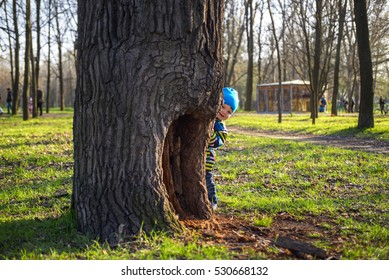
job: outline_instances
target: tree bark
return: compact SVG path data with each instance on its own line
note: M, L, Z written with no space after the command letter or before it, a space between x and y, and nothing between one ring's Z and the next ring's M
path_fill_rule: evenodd
M360 64L360 71L361 89L360 108L358 122L358 128L362 129L374 127L374 122L373 105L374 100L373 83L372 64L369 35L366 1L364 0L354 1L354 8L358 49L358 53Z
M35 76L35 87L36 91L35 92L35 96L37 95L37 91L40 87L39 84L40 64L40 60L41 40L41 23L40 19L41 15L40 11L41 9L41 0L35 0L36 6L36 26L37 30L36 33L36 57L32 58L35 60L35 70L34 68ZM37 110L36 112L36 117L39 115Z
M48 0L48 29L47 42L48 46L47 69L47 73L46 92L46 113L49 113L50 108L49 103L50 105L50 99L51 71L51 31L52 19L51 14L52 4L52 0Z
M25 27L26 25L25 38L25 56L24 60L25 64L24 71L23 96L23 120L28 120L29 118L29 114L28 105L30 93L30 60L32 44L31 39L31 9L30 0L26 0L26 22Z
M277 56L278 79L277 102L278 119L278 123L282 123L282 118L281 95L283 94L282 85L282 76L281 57L279 43L277 36L276 31L275 25L271 8L270 0L267 0L268 8L271 21L271 25L272 29L273 37L275 41Z
M345 20L347 4L347 0L345 2L343 6L342 1L343 0L339 0L338 7L339 20L338 21L338 34L336 50L335 62L334 69L334 85L333 89L332 102L331 115L333 116L337 116L337 102L339 94L339 74L340 62L341 46L343 39L343 28Z
M20 62L19 58L20 50L19 29L18 20L17 9L17 5L16 0L13 0L12 5L13 3L13 17L15 37L15 75L13 81L12 87L13 97L13 101L12 108L13 114L17 114L17 113L19 106L19 92L20 70Z
M241 45L242 43L245 25L243 15L244 15L239 8L240 6L236 5L236 0L231 1L227 1L225 6L228 11L227 14L224 26L224 50L223 50L225 57L224 63L225 81L225 86L234 86L235 67L238 61L238 56L241 51Z
M247 42L248 56L247 69L246 92L246 97L244 109L246 111L251 111L252 99L253 84L254 56L254 22L255 18L254 14L255 14L252 0L248 0L245 5L246 5L246 22Z
M30 50L30 61L31 65L30 69L31 75L30 81L31 81L30 85L30 89L32 101L32 118L36 118L38 117L37 108L37 93L35 65L34 54L32 42L32 30L29 35L30 35L30 41L31 45Z
M120 235L135 234L142 230L149 232L153 230L179 231L183 228L178 219L190 216L208 220L212 215L205 188L205 149L209 138L213 120L220 105L223 74L221 47L221 29L223 10L223 2L214 0L202 1L154 1L148 0L120 1L78 1L78 34L77 83L74 122L74 165L73 204L79 230L90 233L114 243Z
M56 26L56 32L57 30L56 38L58 49L58 74L59 82L60 102L60 110L64 112L65 104L64 106L65 101L64 96L64 79L63 75L62 54L62 35L59 23L59 14L58 1L54 1L55 14Z
M320 66L322 38L322 18L323 4L322 0L317 0L316 3L315 27L315 32L314 55L314 62L312 74L313 89L311 99L311 112L312 124L315 124L318 113L317 107L318 103L318 98L320 90L319 76L320 74Z
M257 83L260 84L263 82L264 75L262 72L262 52L263 46L262 29L264 14L264 7L265 3L264 2L260 2L259 10L260 16L258 29L257 38L258 53L257 66L257 71L258 75L257 78Z
M6 25L7 37L9 46L9 50L10 70L10 74L12 91L13 93L13 86L15 82L14 73L14 69L15 67L14 62L12 38L14 36L11 36L12 31L11 30L8 18L8 14L7 10L6 3L4 3L4 14ZM12 114L15 114L14 106L14 103L13 102L12 109ZM2 2L0 6L1 8L2 4Z

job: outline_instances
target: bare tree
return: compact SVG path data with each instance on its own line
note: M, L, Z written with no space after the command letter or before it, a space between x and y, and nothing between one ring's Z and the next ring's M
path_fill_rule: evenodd
M265 61L262 74L262 82L266 81L273 82L274 80L273 74L274 70L274 53L275 49L274 36L270 36L269 40L268 38L269 44L269 49L270 55L269 53L266 60L262 59L263 62L263 60ZM269 27L269 30L271 30L271 27Z
M246 98L244 108L247 111L251 110L252 102L253 83L254 59L254 24L257 5L254 5L253 0L246 0L245 5L246 35L247 33L247 48L248 56L247 69L246 92Z
M30 82L30 89L32 101L32 115L33 119L38 117L37 108L37 86L36 82L37 82L36 78L35 65L34 53L33 46L32 41L33 43L32 34L32 27L29 33L30 38L29 41L31 45L30 48L30 57L29 55L31 65L30 70L31 75Z
M372 58L373 74L373 89L375 93L376 91L377 83L380 72L380 66L388 61L389 51L389 47L387 46L387 42L389 38L389 32L388 17L389 13L388 8L388 0L375 0L373 1L369 1L370 4L368 10L369 23L370 45Z
M30 61L32 44L31 39L31 34L32 30L31 25L31 7L30 0L26 0L26 8L25 41L25 45L24 68L24 72L23 95L23 120L28 120L29 118L29 114L28 105L30 93Z
M257 69L258 76L257 78L257 82L258 84L262 83L263 79L262 66L262 60L263 40L262 36L263 28L264 8L265 3L264 1L260 1L258 6L259 16L259 21L257 29L257 46L258 50Z
M59 22L59 4L57 0L54 0L55 19L56 25L56 39L58 50L58 75L59 83L60 103L60 107L61 111L64 111L64 106L65 108L64 101L65 101L64 96L64 79L63 75L62 54L62 33Z
M357 55L357 47L355 26L355 22L353 19L354 9L351 0L350 1L350 19L346 19L346 23L344 27L345 31L343 43L343 50L342 52L345 59L343 67L343 73L344 73L342 78L345 85L339 101L348 100L349 104L354 95L356 112L359 110L359 85L358 87L359 79L358 80L359 72L359 63Z
M236 0L226 0L226 15L224 23L224 50L223 54L225 58L224 61L225 85L230 86L234 86L234 81L235 67L238 61L238 55L242 52L241 48L244 31L244 23L243 16L244 14L238 5Z
M282 92L283 94L282 87L282 73L281 56L278 38L277 37L275 25L273 17L273 15L270 0L267 0L269 14L270 16L273 34L273 35L275 42L277 55L278 75L278 80L279 84L277 94L277 99L278 119L278 123L282 123L282 118L281 97Z
M49 103L50 105L50 96L51 88L50 90L51 80L51 38L52 18L52 0L49 0L47 9L48 11L48 21L47 26L48 30L47 34L47 43L48 47L47 58L47 72L46 93L46 113L49 113L50 108Z
M364 0L354 1L354 8L356 28L359 62L360 60L360 69L361 91L361 96L360 109L358 121L358 128L362 129L374 127L373 100L374 99L373 84L372 63L370 45L366 1Z
M333 85L332 104L331 113L333 116L337 116L337 102L339 94L339 71L340 65L341 47L343 39L343 33L345 20L346 16L347 0L342 3L342 0L338 0L338 12L339 16L338 25L338 35L336 49L336 53L334 69L334 80Z
M315 124L315 120L317 116L317 103L320 90L321 86L319 82L320 68L321 59L322 41L322 24L323 4L323 0L316 0L315 24L315 35L314 52L313 61L311 93L311 112L312 124Z
M335 31L334 19L336 15L334 1L323 1L319 0L314 2L305 1L293 1L294 7L297 9L298 21L294 27L300 29L295 33L302 34L301 38L296 43L300 46L304 46L300 49L303 56L295 56L298 60L299 68L295 68L296 72L302 77L309 77L310 84L309 88L311 95L310 107L311 111L312 124L315 124L315 120L318 116L318 101L327 89L328 85L328 76L331 66ZM311 21L311 16L313 16L314 22ZM323 14L327 15L324 18Z
M40 14L41 8L41 0L35 0L36 10L36 56L33 56L32 59L35 64L35 68L34 66L33 71L34 83L33 81L34 89L34 95L34 102L33 117L38 117L39 113L38 115L37 107L34 105L38 103L37 96L37 92L39 88L39 80L40 64L41 42L41 12Z
M14 81L15 81L14 66L13 46L12 39L11 30L9 22L7 9L5 1L4 2L4 11L6 26L6 31L8 39L10 58L10 65L11 69L10 73L11 79L11 85L13 89ZM15 109L14 102L12 107L12 114L15 114ZM3 1L1 4L3 5Z
M13 30L9 24L7 4L4 0L4 10L6 21L6 30L8 38L9 50L10 64L11 70L10 72L11 84L13 96L12 113L15 114L17 113L19 105L19 93L20 71L20 61L19 57L20 53L20 41L19 37L20 37L19 31L18 18L17 5L16 0L12 0L12 12Z

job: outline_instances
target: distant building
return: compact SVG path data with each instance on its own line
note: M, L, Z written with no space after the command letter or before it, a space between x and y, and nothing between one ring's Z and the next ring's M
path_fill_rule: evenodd
M292 81L286 81L282 82L281 107L283 112L310 112L310 97L311 95L308 88L310 84L309 82L300 80L294 80ZM277 112L277 94L279 83L260 84L257 84L256 90L257 94L257 99L256 110L258 113L269 112Z

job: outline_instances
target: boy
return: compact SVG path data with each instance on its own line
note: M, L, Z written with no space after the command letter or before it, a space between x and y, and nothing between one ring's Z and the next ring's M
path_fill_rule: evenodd
M226 140L228 133L225 124L222 122L226 120L237 110L239 104L238 93L235 89L227 87L223 88L224 102L220 110L217 115L214 125L214 131L212 135L207 149L206 166L206 184L208 192L208 197L211 203L212 209L216 211L217 207L218 199L216 195L216 188L213 176L213 167L215 163L216 159L216 149L224 144Z

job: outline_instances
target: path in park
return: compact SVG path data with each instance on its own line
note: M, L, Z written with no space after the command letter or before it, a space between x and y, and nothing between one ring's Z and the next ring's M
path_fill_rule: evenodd
M244 129L237 127L229 126L228 128L231 133L235 133L249 135L253 136L264 137L288 140L299 141L303 141L319 145L341 147L348 149L357 150L368 152L381 154L385 154L389 155L389 141L384 141L375 139L367 138L346 137L340 136L315 135L309 134L300 134L283 132L261 131L257 131L248 129Z

